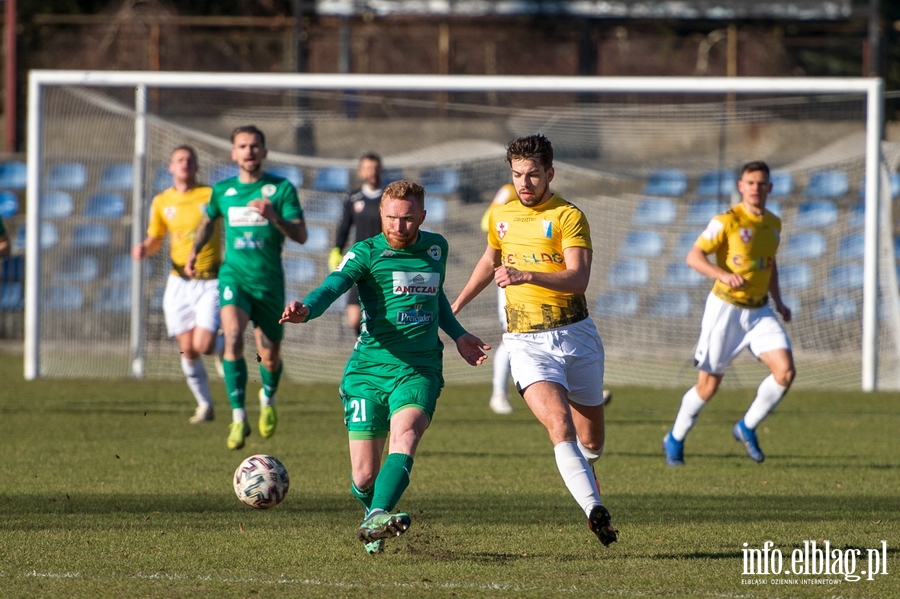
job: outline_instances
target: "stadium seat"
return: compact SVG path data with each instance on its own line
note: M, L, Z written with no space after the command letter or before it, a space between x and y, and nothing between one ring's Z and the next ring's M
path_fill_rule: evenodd
M130 309L130 297L131 293L130 286L126 284L114 284L113 286L100 288L94 307L95 311L108 312L128 312Z
M721 213L727 208L729 204L715 200L697 200L689 204L687 216L685 222L692 225L707 225L712 218Z
M284 251L288 254L309 253L316 253L324 251L332 247L332 240L329 234L329 229L325 227L312 225L313 226L307 226L308 238L305 244L300 245L293 242L286 242Z
M98 188L105 190L131 190L133 187L133 165L130 163L119 163L108 165L103 169Z
M427 211L426 220L423 226L427 228L430 225L439 224L445 222L447 215L447 202L443 197L435 196L430 197L426 195L425 203L425 207Z
M799 259L806 260L819 258L824 255L827 247L825 238L823 234L815 231L800 231L795 233L791 233L786 239L783 245L778 251L778 259Z
M11 161L0 162L0 188L9 189L25 189L27 181L27 165L23 162Z
M420 183L425 189L428 194L450 194L454 193L458 190L460 181L460 175L458 170L454 168L438 168L423 170L420 176Z
M783 303L792 311L792 318L796 317L800 314L802 307L802 303L800 298L797 294L791 293L781 293ZM774 304L773 309L774 311Z
M72 236L72 247L100 247L109 245L111 238L111 234L109 228L103 225L97 224L83 224L75 227Z
M649 280L649 266L647 261L642 259L626 259L613 262L609 269L608 276L609 285L623 287L629 287L642 286L647 284Z
M832 202L827 200L802 201L798 207L798 212L796 218L792 221L792 225L798 228L820 228L827 227L834 224L837 220L838 212L836 205Z
M172 176L168 169L168 165L159 165L154 172L151 185L153 193L157 194L172 186Z
M767 210L776 216L781 217L782 213L782 208L780 202L773 200L766 200L766 210Z
M43 217L48 218L65 218L72 214L74 207L74 202L71 195L67 192L61 191L48 191L41 195L41 212Z
M650 230L628 231L619 247L619 254L623 256L648 257L654 257L659 256L662 252L664 244L663 237L659 232Z
M110 281L121 282L130 281L132 276L132 269L134 261L130 254L121 254L114 257L112 264L106 278ZM152 271L153 267L152 262L148 260L142 261L143 267L143 273L145 278L152 276Z
M833 294L820 298L819 305L816 314L819 319L841 320L855 317L858 311L858 307L856 299L851 296L844 294Z
M88 217L103 218L121 218L125 213L125 199L121 194L104 192L92 194L87 198L84 210L83 215Z
M76 162L66 162L53 165L48 172L44 183L46 188L51 189L70 189L75 190L82 189L87 182L87 168L83 164Z
M687 176L681 169L673 168L663 168L654 170L649 174L646 182L641 192L643 195L656 196L680 196L687 190Z
M22 255L14 255L2 260L2 265L0 265L0 282L6 283L15 282L23 282L25 278L25 257Z
M637 293L630 291L619 291L602 292L598 297L596 310L599 315L607 317L627 317L632 316L637 313L639 302Z
M896 199L900 194L900 173L892 172L890 175L890 182L891 198ZM863 176L858 195L861 199L865 197L865 192L866 178Z
M658 317L684 317L689 316L691 312L692 302L689 294L685 291L677 291L679 292L663 293L650 298L648 308L648 312L651 316Z
M161 313L163 310L163 302L165 291L165 286L157 286L150 295L148 306L149 311L153 313Z
M54 280L59 282L80 283L85 283L93 281L97 277L99 270L99 262L94 256L84 255L70 255L62 259L58 269L54 272L52 276Z
M299 257L287 257L284 261L285 283L293 285L298 285L309 282L315 278L316 274L316 264L312 259Z
M340 220L342 207L341 200L337 197L331 195L319 194L319 197L305 198L301 201L304 213L304 220L308 223L313 222L335 224Z
M839 241L836 256L839 259L848 259L850 260L863 259L865 245L863 232L856 232L847 234L841 237Z
M699 181L697 192L697 196L730 198L732 194L736 192L736 181L734 173L729 170L711 170L702 174Z
M75 311L80 310L83 304L83 292L81 286L77 285L53 285L46 289L42 297L45 307L51 310L60 311Z
M303 183L303 173L299 167L292 165L270 165L265 168L266 172L276 176L285 178L297 189L301 188Z
M52 224L48 222L42 222L40 230L40 242L41 248L45 250L53 247L59 242L59 234L57 228ZM22 223L18 227L12 243L12 248L14 252L18 253L26 251L26 224Z
M384 169L382 173L382 184L385 186L392 182L403 179L404 177L403 170L398 168L394 168L390 169Z
M842 197L849 191L849 184L847 176L845 172L834 170L821 170L812 173L809 182L805 191L805 197L812 199L833 199Z
M863 285L864 272L862 262L854 262L852 263L837 264L830 267L827 286L832 289L861 289Z
M239 173L239 169L237 165L233 163L229 163L227 164L221 164L213 165L209 170L207 181L208 185L214 185L226 179L237 176ZM167 187L171 185L171 175L169 175Z
M706 282L711 286L713 281L709 279L689 266L683 261L672 261L666 267L666 273L660 281L660 285L665 287L686 288L696 287Z
M687 254L694 245L700 234L698 230L697 232L691 231L683 232L678 236L676 248L674 250L674 254L680 257L686 257Z
M347 192L350 184L350 170L345 167L322 167L317 170L313 182L312 189L317 191L338 192L343 193Z
M789 196L793 191L794 184L792 175L788 172L784 171L774 171L770 173L770 181L772 184L772 189L769 195L770 198L777 197L782 197Z
M801 290L808 289L812 281L812 275L809 265L804 262L790 262L786 264L779 264L778 269L779 286L783 289L796 290Z
M900 260L900 236L895 237L894 248L894 258Z
M865 224L865 206L864 202L859 202L851 207L847 222L848 226L855 228L864 228Z
M656 226L672 224L675 220L677 215L677 209L675 203L671 199L665 198L647 198L639 201L632 219L632 224L641 225L649 225Z
M0 284L0 311L21 311L24 307L24 296L22 282L13 282L11 283L4 283Z
M18 197L15 192L7 191L0 191L0 218L8 218L14 215L18 212Z

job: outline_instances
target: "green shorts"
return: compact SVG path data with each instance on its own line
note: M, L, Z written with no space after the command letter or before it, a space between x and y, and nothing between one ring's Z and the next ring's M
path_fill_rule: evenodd
M344 422L351 440L361 440L383 438L389 433L391 415L403 407L413 406L419 408L431 419L444 383L440 369L416 368L409 365L367 361L359 359L358 353L354 352L347 364L339 391L344 409Z
M232 277L225 276L219 278L220 308L229 305L234 305L246 312L255 325L272 341L281 341L284 336L284 325L279 324L285 305L285 295L284 286L282 282L275 286L257 287L250 287L242 284Z

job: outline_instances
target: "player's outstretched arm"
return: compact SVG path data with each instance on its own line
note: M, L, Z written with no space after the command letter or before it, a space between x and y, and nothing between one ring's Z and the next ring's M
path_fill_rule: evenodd
M301 323L305 322L310 312L309 308L301 302L297 301L291 301L285 308L279 322L280 324L289 323Z
M475 366L479 365L485 361L487 357L483 350L490 350L491 347L475 336L470 333L466 333L455 340L458 352L465 361L469 364Z

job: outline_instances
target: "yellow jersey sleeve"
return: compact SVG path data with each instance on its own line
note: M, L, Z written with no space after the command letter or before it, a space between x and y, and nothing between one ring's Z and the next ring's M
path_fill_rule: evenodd
M203 218L212 191L210 187L201 186L182 193L172 188L165 190L152 200L148 236L162 238L168 231L172 268L172 274L185 277L183 267L191 251L195 231ZM209 243L202 248L197 257L195 267L197 271L195 278L207 279L216 277L222 261L221 238L220 227L217 223Z

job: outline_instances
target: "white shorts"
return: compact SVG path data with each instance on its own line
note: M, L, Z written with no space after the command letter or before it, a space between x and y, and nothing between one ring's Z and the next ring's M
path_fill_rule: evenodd
M505 292L504 288L497 286L497 299L498 315L503 331L506 331L508 327L505 306L506 308Z
M198 327L213 332L219 331L220 325L218 279L184 279L170 273L163 298L163 308L168 335L173 337Z
M782 349L791 350L791 344L783 327L768 305L757 308L744 308L728 303L710 293L707 299L701 325L701 331L695 354L695 362L698 369L714 375L722 375L730 364L747 347L757 357L769 351Z
M567 389L569 401L588 406L603 405L603 384L605 357L602 341L592 320L588 318L576 323L545 331L526 333L507 333L503 335L503 342L508 349L512 376L520 393L533 383L545 381L558 383Z

